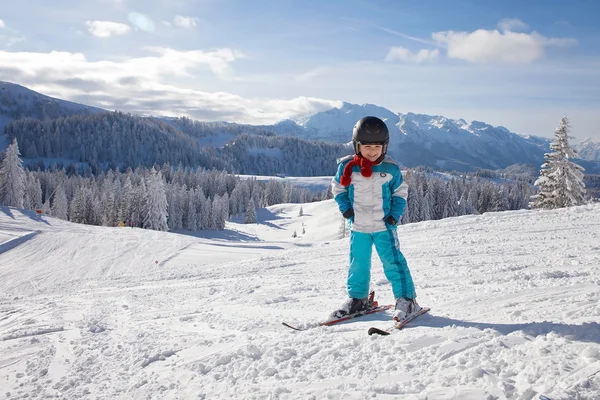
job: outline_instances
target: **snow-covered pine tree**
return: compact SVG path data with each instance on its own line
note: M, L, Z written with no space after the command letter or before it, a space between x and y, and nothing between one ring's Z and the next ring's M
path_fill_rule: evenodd
M12 143L8 147L4 158L0 164L0 205L8 206L12 207L23 208L24 202L26 183L26 174L22 166L17 140L14 138Z
M424 192L423 206L421 214L421 221L430 220L435 219L435 205L436 201L433 184L433 180L429 179L424 175L423 178L423 194Z
M493 196L491 204L492 209L490 210L495 212L509 210L510 208L509 200L509 196L507 190L503 187L499 187L494 193L493 191Z
M245 214L245 224L255 223L257 222L256 209L255 204L253 199L251 198L248 203Z
M26 180L26 185L24 203L24 208L29 209L38 209L42 207L42 192L40 182L35 176L28 172Z
M225 222L229 220L230 216L229 206L230 202L229 196L227 192L226 192L222 195L221 204L222 202L221 218L223 222L223 230L225 226Z
M145 228L162 231L168 231L168 226L167 222L168 216L168 206L165 189L165 184L161 172L157 173L154 167L150 171L150 176L148 176L146 214L143 223L143 227Z
M211 216L212 210L212 203L209 197L205 196L203 192L199 190L199 195L201 195L201 204L200 213L201 229L206 229L204 230L212 229L212 214Z
M204 229L203 222L203 216L204 212L203 207L205 207L204 201L205 197L202 188L198 187L195 191L195 198L194 198L196 214L197 224L197 231Z
M187 199L186 209L184 213L184 228L191 231L197 231L198 227L196 206L195 201L196 203L196 194L194 189L192 189L187 192L186 200Z
M568 142L570 131L570 125L567 117L564 115L554 133L554 139L550 146L551 152L544 155L545 160L540 171L540 175L533 185L540 187L537 194L531 197L530 208L552 209L580 205L585 203L585 185L583 181L583 174L584 168L570 161L569 158L577 158L577 153L570 146Z
M284 203L284 197L285 189L283 184L280 181L273 179L268 180L266 185L265 192L266 205L268 206L276 204Z
M128 219L133 222L134 226L141 227L143 226L143 221L147 213L147 193L145 180L141 179L138 185L135 186L132 195L132 200L131 215Z
M102 184L100 190L100 199L99 199L101 211L101 222L103 226L117 226L117 218L115 206L115 195L113 183L111 182L109 178L106 178Z
M446 191L445 202L443 206L442 217L443 218L451 217L459 215L458 213L459 207L459 195L457 186L455 180L452 180L446 187Z
M225 213L224 208L224 198L216 194L212 201L211 212L211 225L210 229L219 230L224 229L225 225L225 221L224 217Z
M51 215L55 217L60 219L67 220L68 214L68 209L66 193L63 185L60 185L57 189L53 197L53 200L51 208Z
M118 215L118 219L128 224L131 217L132 201L133 191L133 187L130 176L128 174L123 185L122 194L120 201Z
M409 171L404 177L407 182L409 186L407 199L407 203L405 211L400 221L404 224L412 222L419 222L419 212L421 204L423 197L423 191L417 176Z
M69 220L76 223L86 223L85 215L86 201L85 188L80 187L76 190L75 195L70 205L70 213Z
M168 206L168 226L171 231L183 228L184 210L184 203L187 197L187 192L185 184L181 186L177 183L172 182L167 185L167 191L166 189Z
M87 211L86 220L85 224L98 225L102 225L102 214L103 214L101 198L100 199L99 191L94 183L88 191L88 196L87 200L88 204L86 209Z

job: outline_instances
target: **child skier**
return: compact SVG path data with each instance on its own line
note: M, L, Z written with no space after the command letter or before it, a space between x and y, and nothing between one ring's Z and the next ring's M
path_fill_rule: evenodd
M390 281L396 302L394 314L394 318L400 321L421 309L415 300L416 296L414 285L406 260L400 250L396 229L396 225L405 209L408 186L404 181L398 164L386 155L389 139L389 132L385 123L377 117L369 116L359 120L354 127L352 139L356 155L341 159L336 176L332 179L332 192L342 215L351 222L350 237L350 264L347 279L347 289L349 298L340 309L333 312L330 316L338 318L364 310L370 307L368 300L372 249L373 243L382 262L385 276Z

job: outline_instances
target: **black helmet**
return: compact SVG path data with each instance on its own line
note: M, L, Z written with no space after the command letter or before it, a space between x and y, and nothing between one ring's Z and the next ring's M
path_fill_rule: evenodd
M352 139L356 155L359 153L358 148L358 144L378 144L383 145L382 154L385 155L387 150L389 139L389 131L383 120L373 116L368 116L360 119L353 128L353 135Z

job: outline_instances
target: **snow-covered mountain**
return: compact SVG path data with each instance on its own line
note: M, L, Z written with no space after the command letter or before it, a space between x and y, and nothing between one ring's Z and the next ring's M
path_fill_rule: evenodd
M41 120L45 120L68 116L76 114L88 114L107 111L99 108L93 107L58 99L41 94L20 85L4 81L0 81L0 150L3 150L7 145L5 136L3 132L4 125L12 120L24 118L32 118Z
M549 150L549 139L539 137L518 135L501 126L497 127L478 121L467 122L463 119L453 120L445 117L410 113L395 113L385 108L370 104L359 105L347 103L343 103L342 107L279 122L272 127L279 133L299 136L307 138L346 142L350 141L352 129L357 120L367 115L372 115L382 118L387 124L390 131L390 142L389 153L406 166L426 165L434 167L462 170L478 168L499 169L518 163L539 165L544 153Z
M27 118L31 118L43 120L57 118L77 114L88 114L107 111L100 108L85 105L55 98L44 95L17 84L3 81L0 81L0 129L3 127L2 122L14 119Z
M573 145L574 148L578 153L581 159L589 161L600 161L600 139L587 138L580 143Z
M375 115L385 120L391 132L389 153L405 166L410 167L422 165L440 169L467 171L482 169L502 169L514 164L542 165L544 153L549 150L550 139L516 134L501 126L495 127L479 121L466 122L462 119L455 120L444 117L410 113L397 113L373 104L356 105L345 102L341 107L321 112L297 116L296 118L281 121L273 125L254 126L223 122L205 122L168 118L158 118L173 126L184 134L195 138L201 146L221 147L236 140L237 135L244 133L265 135L273 133L308 140L320 140L344 143L350 142L352 129L357 120L367 115ZM11 120L24 118L51 119L75 114L105 112L101 109L49 97L12 83L0 82L0 152L8 145L2 130L4 125ZM597 142L587 141L581 157L592 163L585 168L589 171L600 171L600 164L595 160L599 153ZM118 163L124 160L110 160Z
M391 328L391 314L383 312L332 327L315 327L346 298L348 238L340 239L340 217L333 200L307 204L281 204L257 211L258 224L227 223L225 231L191 234L75 224L27 211L0 206L0 397L8 399L275 399L532 400L542 393L555 400L596 400L600 398L600 204L545 211L524 210L457 217L399 226L398 236L415 282L419 302L433 309L403 329L384 337L366 335L369 327ZM395 301L378 259L374 255L371 284L381 305ZM282 326L281 321L313 328L299 333Z

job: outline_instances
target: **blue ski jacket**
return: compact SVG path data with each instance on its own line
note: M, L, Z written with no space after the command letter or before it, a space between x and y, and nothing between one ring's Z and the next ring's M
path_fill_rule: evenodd
M396 228L385 223L384 218L390 215L399 221L405 209L408 192L408 186L404 180L399 166L394 160L387 156L378 164L372 166L372 174L369 178L362 176L359 165L352 167L351 184L346 188L339 183L346 165L355 156L351 155L340 160L337 173L332 181L332 193L341 213L351 208L355 210L351 230L359 232L370 233L383 231Z

